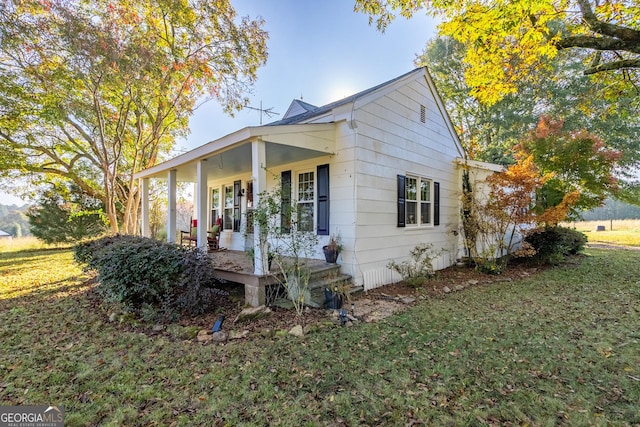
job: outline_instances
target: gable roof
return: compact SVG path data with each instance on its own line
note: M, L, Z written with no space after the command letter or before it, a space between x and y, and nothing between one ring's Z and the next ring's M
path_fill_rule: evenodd
M415 69L388 81L337 101L318 107L312 105L299 100L294 100L287 111L283 119L264 125L267 127L271 126L292 125L308 123L313 119L324 115L341 106L357 101L391 86L400 81L419 75L423 75L432 94L436 103L438 109L443 118L459 154L464 157L464 151L459 138L448 113L426 66ZM295 115L290 115L297 111L301 111L302 109L307 110Z
M317 109L318 107L300 100L294 99L291 103L286 113L284 114L283 119L285 119L296 116L303 113Z
M0 230L0 237L12 236L10 234L2 230Z
M277 142L276 137L281 136L281 141L288 138L293 134L305 135L306 139L314 139L314 134L319 134L330 130L335 124L331 117L326 117L330 120L312 120L324 116L328 116L333 110L351 103L365 104L389 91L393 91L406 82L419 78L423 78L436 103L437 108L443 119L455 146L460 155L464 158L464 151L454 127L429 73L427 67L420 67L390 80L337 101L318 107L300 100L294 100L282 119L265 125L247 127L212 141L164 162L134 174L134 179L157 176L170 170L187 165L193 166L193 176L195 172L195 162L200 159L205 160L211 157L213 153L231 150L254 138L259 138L267 135L271 137L272 142ZM321 152L332 153L331 148L326 148ZM302 144L300 148L309 148Z
M337 101L325 105L320 107L315 107L307 103L303 103L314 108L293 116L288 116L294 104L302 102L298 100L294 100L284 116L281 120L267 124L266 126L275 126L301 123L315 117L329 112L338 107L355 101L394 83L407 77L410 75L424 72L425 68L421 67L413 70L409 72L383 83Z

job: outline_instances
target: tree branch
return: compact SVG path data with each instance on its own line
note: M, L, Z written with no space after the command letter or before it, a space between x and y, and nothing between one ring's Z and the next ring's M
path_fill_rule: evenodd
M640 31L627 27L608 23L600 21L592 10L588 0L576 0L581 10L584 20L591 30L599 34L600 34L629 42L633 42L636 44L640 43Z
M597 50L608 51L619 50L633 53L640 54L640 42L631 42L612 37L604 37L581 35L579 36L571 36L560 39L556 45L560 49L577 47Z
M585 75L593 74L605 71L609 71L622 69L633 68L640 68L640 59L635 59L633 60L624 60L612 62L608 62L597 66L586 69L584 72Z

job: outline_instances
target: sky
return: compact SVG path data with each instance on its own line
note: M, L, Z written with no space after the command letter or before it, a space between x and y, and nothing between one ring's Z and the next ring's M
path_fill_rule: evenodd
M285 112L293 99L301 99L318 107L390 80L415 68L414 60L423 50L428 40L436 36L435 21L427 16L417 15L409 20L399 17L381 34L374 25L368 25L368 16L353 11L354 1L348 0L231 0L239 16L261 17L266 21L264 27L269 34L267 45L269 56L266 64L258 72L258 79L249 96L251 106L271 109L280 115L262 116L263 124L278 120ZM187 151L248 126L260 126L260 112L248 109L242 110L232 117L222 112L222 108L213 100L200 106L190 118L190 136L176 142L176 153ZM21 205L25 202L0 190L0 203Z

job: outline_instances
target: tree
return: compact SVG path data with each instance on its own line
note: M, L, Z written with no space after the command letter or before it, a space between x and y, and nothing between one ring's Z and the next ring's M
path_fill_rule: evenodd
M14 237L30 236L29 224L27 216L25 214L28 206L21 207L11 206L7 207L0 204L0 229L8 233Z
M608 195L616 193L618 186L618 182L613 173L622 154L605 146L600 138L583 130L565 130L562 120L553 120L547 116L543 116L535 129L520 147L524 154L530 156L543 174L547 174L551 177L536 190L536 210L540 213L553 208L562 208L554 215L547 213L543 222L554 225L570 216L574 218L579 216L579 212L594 208L603 204ZM569 196L574 200L568 203Z
M238 19L228 0L211 1L121 0L88 2L77 0L24 0L20 2L0 2L0 171L5 180L25 175L35 184L55 178L71 182L83 195L102 201L112 231L137 232L137 218L141 196L133 173L156 164L172 146L176 137L187 133L188 116L203 97L216 98L231 114L246 102L242 95L256 79L257 68L266 62L266 35L262 20Z
M103 212L101 202L78 194L78 192L68 188L63 184L56 184L42 192L36 205L32 206L27 213L32 234L39 239L49 244L54 243L73 243L87 238L101 236L107 229Z
M534 163L532 156L521 156L516 163L510 166L504 171L489 176L486 181L488 186L488 197L486 201L482 201L477 198L478 190L470 193L471 204L468 200L470 195L466 194L466 205L470 207L471 215L464 221L471 221L472 227L464 226L465 241L472 242L474 246L468 247L472 256L480 259L480 265L488 268L488 272L500 272L506 265L517 243L517 237L524 235L529 226L540 221L533 210L536 190L550 179L550 174L541 174L539 170ZM497 259L503 260L498 264Z
M451 36L468 47L465 54L465 61L469 66L465 71L465 78L472 90L472 94L486 104L492 104L509 94L515 93L518 80L539 81L538 70L548 68L550 59L554 58L560 50L582 51L590 52L590 61L584 65L583 73L589 75L600 74L599 79L608 78L611 74L615 77L609 90L612 95L633 91L638 94L640 90L637 71L640 67L640 5L635 1L613 0L600 3L587 0L541 0L521 1L499 0L484 1L470 0L457 1L439 0L356 0L355 10L369 14L371 23L375 21L379 29L384 30L397 13L407 18L422 10L442 19L439 29L441 33Z
M423 52L415 61L417 66L428 66L430 73L443 100L467 155L470 159L486 161L506 165L514 163L512 147L520 141L521 136L527 133L535 124L542 104L543 91L527 85L519 87L520 94L506 96L501 100L492 105L483 104L470 95L470 89L465 80L464 74L468 66L463 61L466 50L465 46L449 37L439 37L428 42Z
M513 147L519 143L522 137L535 127L541 115L561 118L566 127L573 129L587 129L623 155L618 161L619 173L632 172L640 163L640 151L636 148L640 137L640 118L634 110L629 96L619 96L614 101L600 95L607 89L605 85L577 72L583 65L583 57L562 52L549 63L552 69L544 72L538 85L533 86L522 80L516 81L517 93L508 95L491 105L484 104L470 94L471 89L464 79L464 73L468 66L464 61L466 46L449 37L439 37L428 42L422 54L415 60L418 66L426 65L442 97L463 145L470 158L507 165L514 162Z
M285 194L280 181L273 189L261 192L258 196L258 201L252 213L254 228L258 230L259 242L257 249L253 255L261 262L263 271L268 271L269 259L273 260L277 266L280 274L275 276L276 280L286 289L288 297L292 302L298 316L302 315L305 305L309 303L311 299L309 284L311 272L303 259L312 258L315 253L318 242L318 237L314 232L307 229L308 219L304 210L298 200L290 194ZM279 181L279 177L274 174L274 180Z
M621 155L616 151L605 147L600 139L584 131L568 131L564 129L562 121L555 121L544 115L533 132L516 149L515 162L504 171L490 175L486 180L488 198L484 200L480 195L484 193L483 188L472 188L468 170L463 170L463 184L461 202L462 233L469 256L483 270L494 273L502 271L518 242L517 236L526 236L531 226L555 226L560 222L576 216L579 211L602 205L606 195L615 192L618 183L612 174Z

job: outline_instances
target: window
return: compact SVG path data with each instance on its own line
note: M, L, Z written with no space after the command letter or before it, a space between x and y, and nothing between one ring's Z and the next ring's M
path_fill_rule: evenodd
M253 185L253 181L248 181L246 185L247 186L246 190L247 204L247 208L250 209L254 208L254 202Z
M216 220L219 218L220 200L220 191L217 187L216 189L212 189L211 208L211 226L214 226L216 224Z
M223 230L232 230L233 228L234 199L234 185L228 185L224 187L224 207Z
M314 171L299 173L298 176L298 188L297 192L298 212L298 227L300 231L314 231L314 212L315 188Z
M417 208L418 202L417 185L418 179L411 177L406 177L405 185L406 191L405 199L406 201L406 214L405 223L408 225L417 225Z
M422 179L420 182L420 224L431 224L431 181Z
M297 203L297 226L300 231L315 232L319 235L329 235L330 209L329 164L317 165L316 171L302 171L294 175L289 171L283 171L281 175L281 191L282 201L281 226L285 232L291 231L290 219L292 199ZM298 180L292 183L292 176Z
M423 177L409 176L398 175L398 199L397 203L398 213L398 218L397 227L404 227L408 225L418 226L433 225L439 225L439 183Z

